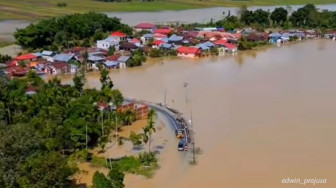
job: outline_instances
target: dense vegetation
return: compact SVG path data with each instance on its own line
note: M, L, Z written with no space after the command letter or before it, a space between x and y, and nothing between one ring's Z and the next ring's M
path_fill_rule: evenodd
M69 187L73 185L71 177L76 171L76 163L80 161L85 161L87 157L88 147L93 147L99 145L103 147L108 140L109 131L124 124L129 124L135 120L134 113L127 112L123 113L111 111L98 111L97 102L102 101L110 101L117 106L121 105L123 98L122 94L117 90L113 89L113 83L109 76L107 71L103 70L100 79L102 86L101 90L91 89L84 89L85 78L84 74L76 75L73 80L75 85L61 85L60 80L54 78L46 83L37 75L33 72L28 73L27 78L10 80L5 77L0 77L0 163L0 184L3 187ZM26 89L36 88L36 94L32 95L26 94ZM120 121L112 121L117 116Z
M18 44L26 48L30 48L34 49L41 48L49 48L55 50L64 47L69 47L80 44L84 46L90 45L90 40L92 36L94 40L100 39L104 37L104 32L111 31L119 30L127 33L131 33L131 28L124 24L122 24L118 18L109 18L104 14L89 12L90 13L68 15L66 16L44 20L41 21L36 24L32 24L26 28L17 30L14 35Z

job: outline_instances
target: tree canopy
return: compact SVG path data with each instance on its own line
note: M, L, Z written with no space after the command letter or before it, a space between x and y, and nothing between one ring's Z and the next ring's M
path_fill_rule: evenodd
M122 93L118 90L112 90L109 83L102 91L94 89L84 89L85 78L84 74L78 75L73 78L74 85L62 85L59 79L55 78L45 83L35 72L30 72L26 78L15 78L11 80L5 77L0 77L0 185L4 185L4 187L71 187L73 182L70 181L72 175L76 172L74 167L68 162L70 157L81 151L86 150L87 146L98 146L98 140L103 137L100 130L101 124L100 120L101 116L105 116L104 119L108 119L106 114L113 112L100 113L96 104L99 101L110 101L119 106L123 101ZM30 94L26 93L27 89L34 90L36 94ZM128 121L132 121L130 114L125 114ZM103 122L107 127L110 122ZM109 130L105 130L107 135ZM124 114L117 114L123 116Z
M100 39L104 36L103 32L119 30L129 34L133 31L128 25L122 24L118 18L111 18L107 17L107 15L99 13L90 12L83 14L77 14L69 15L61 17L42 20L35 24L32 24L27 27L23 29L18 29L14 35L18 44L26 48L31 48L35 49L45 47L50 47L54 45L63 47L71 45L81 40L87 39L93 36L96 39Z
M279 7L277 8L275 8L273 12L271 14L270 19L272 20L273 24L280 25L284 24L287 20L288 12L285 8Z

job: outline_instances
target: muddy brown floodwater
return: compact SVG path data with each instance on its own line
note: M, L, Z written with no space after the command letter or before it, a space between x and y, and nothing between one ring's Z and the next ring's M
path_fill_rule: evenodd
M287 46L271 48L264 50L246 52L231 56L192 60L182 59L167 59L154 63L148 63L143 67L124 70L112 70L110 74L116 86L127 96L155 102L163 102L164 90L167 90L167 104L189 114L191 106L193 115L193 121L196 133L196 144L203 149L203 154L198 157L198 165L186 168L175 148L176 144L171 144L170 148L165 152L162 167L154 178L148 180L141 178L126 179L126 184L130 187L187 187L200 188L209 187L220 188L224 187L261 188L294 187L300 187L304 185L292 184L281 184L282 178L321 178L327 179L327 183L316 187L336 187L336 114L336 42L324 40L315 40ZM87 75L89 87L99 87L99 74ZM64 83L72 82L70 77L62 77ZM183 88L183 82L189 82L187 89ZM186 101L186 93L188 98L188 105Z

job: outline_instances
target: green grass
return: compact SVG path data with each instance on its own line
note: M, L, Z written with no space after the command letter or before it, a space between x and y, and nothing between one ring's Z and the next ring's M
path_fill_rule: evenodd
M219 6L239 6L245 4L248 6L259 5L288 5L312 3L316 3L318 0L244 0L172 0L163 0L152 2L102 2L91 0L0 0L0 20L11 19L20 19L35 20L47 17L57 16L67 14L80 12L95 11L99 12L120 11L124 12L145 11L179 10L198 8L214 7ZM336 3L336 0L319 0L318 3L321 4ZM58 7L57 4L67 2L67 7Z

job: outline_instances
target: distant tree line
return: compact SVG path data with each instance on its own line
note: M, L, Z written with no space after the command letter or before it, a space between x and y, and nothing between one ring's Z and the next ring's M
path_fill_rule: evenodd
M183 27L188 28L192 28L204 26L213 27L223 27L228 30L232 30L237 28L241 28L245 26L253 26L257 28L280 27L289 28L293 27L308 28L333 29L336 29L336 11L322 10L318 10L314 4L308 4L300 8L293 12L290 7L285 8L281 7L276 8L272 11L267 11L260 9L254 11L248 10L246 6L241 7L238 16L232 15L230 11L227 13L223 12L223 19L216 21L211 20L210 22L204 24L196 23L191 24L183 25Z
M72 45L81 44L84 46L90 45L90 39L96 40L104 37L104 33L106 32L119 30L129 34L133 31L128 25L122 24L118 18L111 18L107 17L107 15L99 13L90 12L83 14L77 14L69 15L61 17L42 20L35 24L32 24L27 27L23 29L19 29L15 32L14 36L17 43L25 48L37 49L40 48L49 48L55 50L64 47L68 47Z

